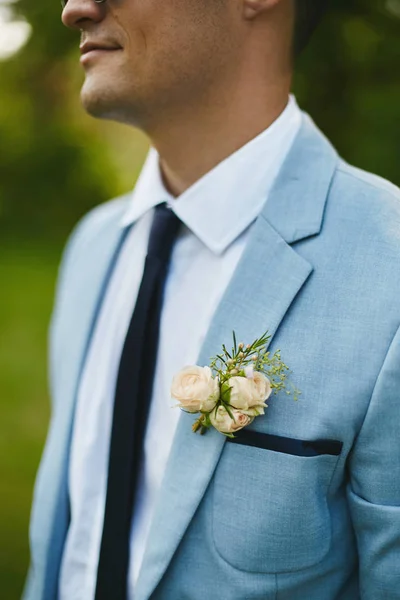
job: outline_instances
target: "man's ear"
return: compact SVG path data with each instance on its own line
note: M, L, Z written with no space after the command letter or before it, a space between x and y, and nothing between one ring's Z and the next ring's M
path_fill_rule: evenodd
M243 17L249 20L256 18L257 16L270 10L277 6L282 0L243 0Z

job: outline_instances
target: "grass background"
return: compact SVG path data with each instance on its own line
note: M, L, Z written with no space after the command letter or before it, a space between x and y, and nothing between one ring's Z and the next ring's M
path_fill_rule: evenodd
M46 432L49 415L49 402L47 393L46 352L48 323L51 311L53 292L61 248L53 244L43 245L37 242L6 240L0 244L0 280L1 284L0 305L0 415L0 537L0 597L4 600L15 600L20 598L29 560L28 543L28 526L33 484Z

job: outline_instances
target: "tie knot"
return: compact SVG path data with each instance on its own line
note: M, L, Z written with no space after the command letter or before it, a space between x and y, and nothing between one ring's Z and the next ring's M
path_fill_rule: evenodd
M160 259L167 264L181 223L179 219L172 210L165 203L155 206L153 221L151 228L148 246L148 257L155 257Z

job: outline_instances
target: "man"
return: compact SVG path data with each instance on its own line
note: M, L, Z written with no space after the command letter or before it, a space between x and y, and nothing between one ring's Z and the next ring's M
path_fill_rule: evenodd
M81 31L82 63L86 76L81 99L88 113L136 126L147 133L153 145L134 193L94 209L78 226L69 243L63 261L51 331L52 423L36 486L31 527L32 562L25 600L196 600L206 598L222 600L383 600L400 598L400 268L400 195L395 186L346 164L289 95L293 65L293 39L300 50L323 12L322 0L69 0L63 11L63 24ZM279 348L302 395L297 403L283 393L271 398L267 411L246 428L247 437L230 440L213 428L203 436L191 432L194 416L171 408L170 387L173 375L187 364L207 365L223 344L230 344L233 329L246 345L269 330L271 353Z

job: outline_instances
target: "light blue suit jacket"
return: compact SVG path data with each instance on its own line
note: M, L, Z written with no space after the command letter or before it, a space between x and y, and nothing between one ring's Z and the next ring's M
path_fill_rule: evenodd
M272 335L271 350L280 349L303 396L297 403L283 394L272 399L264 417L256 419L249 429L263 433L261 447L231 443L213 429L203 437L191 433L192 416L182 413L167 468L135 596L135 600L251 600L400 600L400 193L394 186L345 164L307 116L300 132L253 231L243 257L213 319L198 362L205 365L236 330L238 338L250 342L268 329ZM126 233L118 225L129 198L122 198L95 209L80 222L68 245L63 262L51 330L51 383L54 414L35 489L31 528L32 565L25 593L25 600L55 600L61 558L69 521L67 476L71 434L77 390L90 338L109 277ZM324 451L324 442L316 456L297 455L290 452L269 449L270 434L303 441L334 440L344 443L340 455Z

